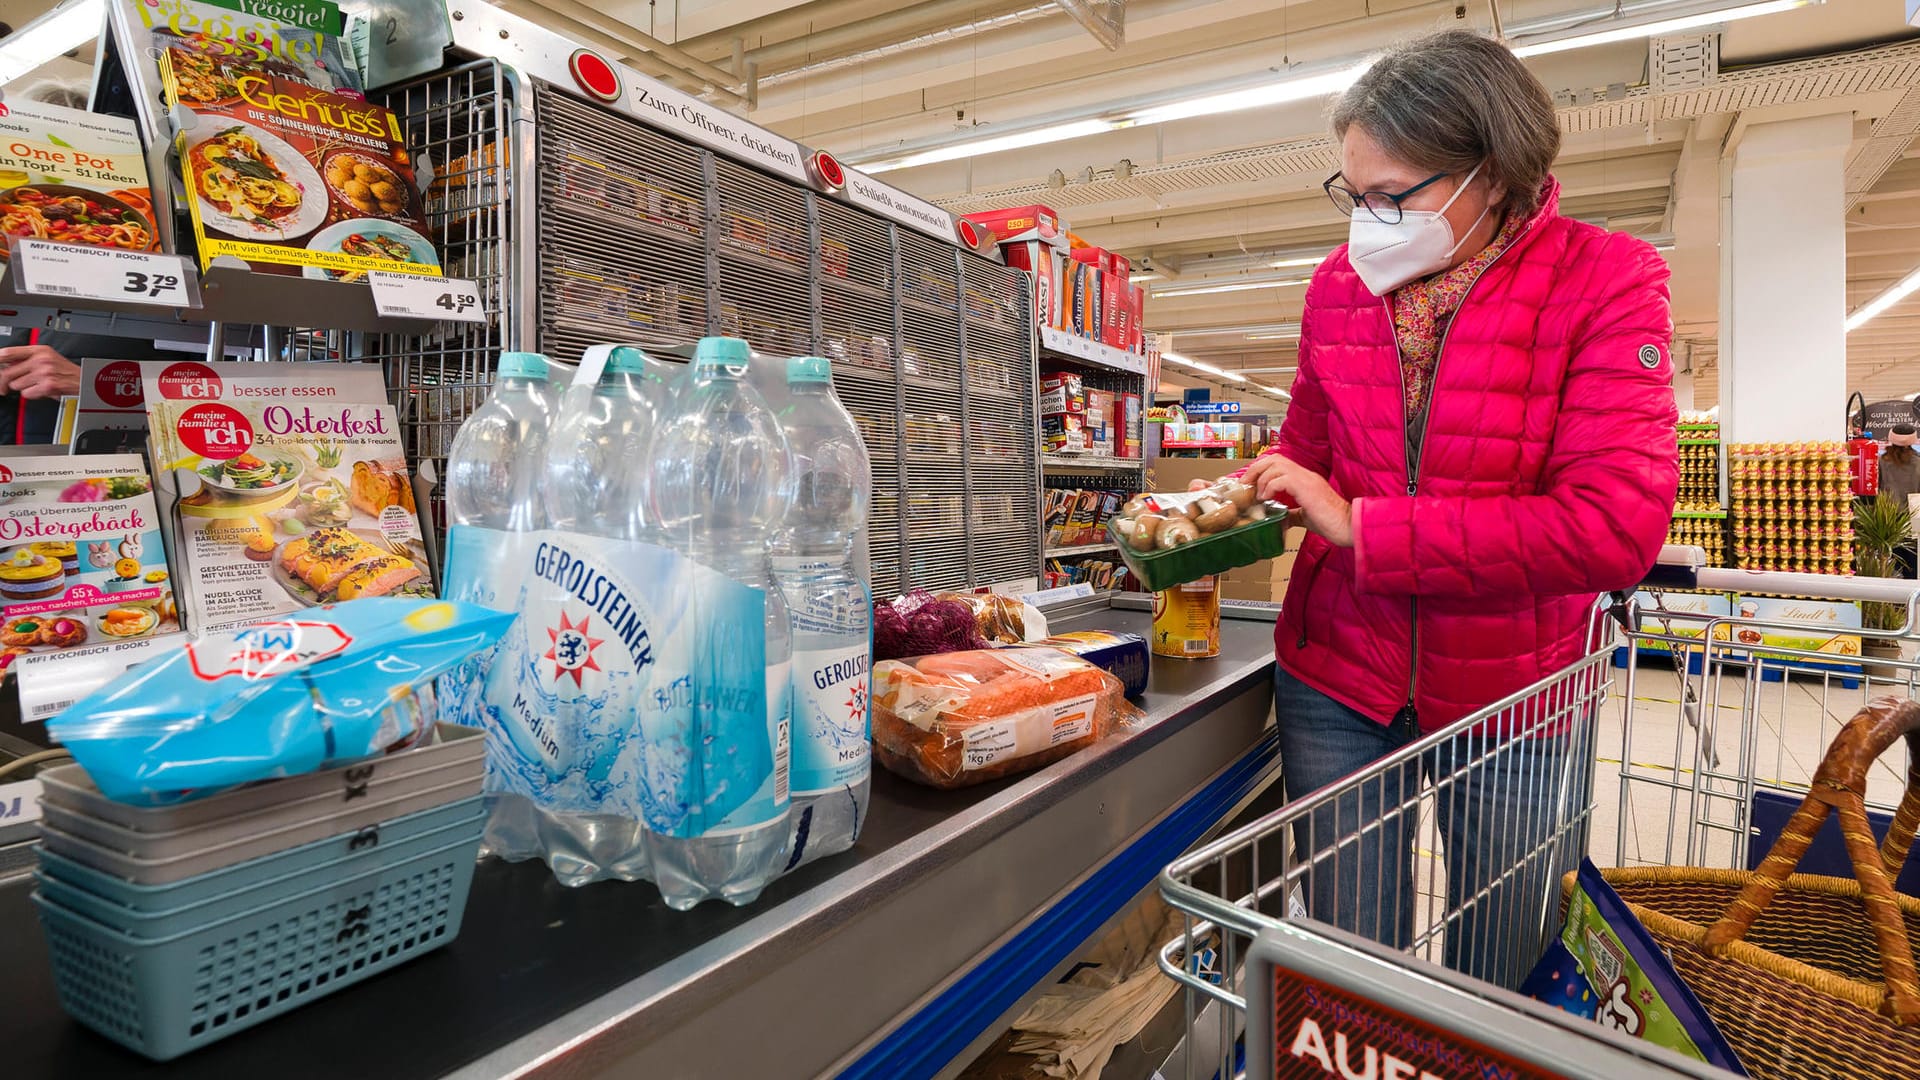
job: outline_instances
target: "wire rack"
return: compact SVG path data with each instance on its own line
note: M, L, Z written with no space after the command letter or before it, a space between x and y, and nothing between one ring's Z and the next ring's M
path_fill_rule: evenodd
M833 361L835 388L867 439L875 486L869 534L874 591L885 595L911 588L961 589L1035 577L1040 565L1035 361L1026 281L1021 274L653 130L635 119L535 83L535 162L520 176L537 194L538 279L518 286L519 301L535 312L540 351L571 363L590 345L619 339L672 354L706 333L741 337L769 355L821 355Z

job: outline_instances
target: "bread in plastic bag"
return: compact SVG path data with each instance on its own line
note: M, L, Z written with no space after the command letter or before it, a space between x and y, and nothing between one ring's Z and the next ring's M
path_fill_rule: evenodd
M957 602L966 606L973 611L979 633L988 643L1013 644L1036 639L1030 630L1037 629L1042 632L1037 636L1044 636L1044 625L1036 628L1028 624L1040 616L1036 610L1031 618L1028 613L1031 609L1016 598L997 594L943 592L935 594L936 600Z
M1126 701L1122 682L1115 676L1075 656L1045 648L961 651L877 664L873 674L873 739L876 758L890 771L909 780L944 789L958 788L1036 769L1085 748L1109 734L1139 722L1144 714Z

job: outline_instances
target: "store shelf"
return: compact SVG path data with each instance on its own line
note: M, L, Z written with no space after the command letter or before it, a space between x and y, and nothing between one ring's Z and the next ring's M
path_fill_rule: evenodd
M1136 470L1144 467L1145 458L1117 458L1094 455L1046 454L1042 456L1043 465L1048 469L1069 470Z
M79 311L111 316L109 334L182 341L181 328L192 327L203 340L206 325L216 322L229 326L272 326L391 333L422 334L433 328L435 321L385 318L376 312L370 288L364 283L335 282L216 266L201 275L202 307L198 309L160 308L148 305L102 301L55 302L54 298L17 293L10 273L0 280L0 314L18 313L13 320L36 312Z
M710 902L688 912L669 911L647 883L559 887L544 863L485 860L477 869L460 936L443 949L166 1065L143 1062L61 1014L24 874L0 884L0 1014L8 1017L7 1065L16 1076L254 1078L266 1060L279 1080L373 1074L386 1078L687 1074L739 1077L838 1075L922 1080L954 1061L982 1034L1002 1029L1028 993L1152 884L1158 871L1252 798L1271 778L1277 754L1271 728L1273 646L1269 620L1225 619L1220 658L1154 665L1144 700L1147 721L1036 773L957 791L934 791L875 769L870 820L855 850L802 868L775 883L749 908ZM1064 629L1149 630L1149 612L1127 609L1060 621ZM790 1038L741 1038L777 1017Z
M1723 509L1715 511L1675 511L1672 516L1677 519L1725 519L1728 515L1728 511Z
M1120 547L1111 543L1100 543L1065 547L1049 548L1045 553L1048 558L1061 558L1086 555L1109 553L1118 553Z
M1040 332L1041 347L1044 353L1107 369L1143 376L1148 368L1146 356L1128 352L1050 327L1043 327Z
M1230 449L1235 448L1240 444L1236 441L1224 440L1210 440L1202 441L1176 440L1162 442L1160 447L1164 450L1191 450Z

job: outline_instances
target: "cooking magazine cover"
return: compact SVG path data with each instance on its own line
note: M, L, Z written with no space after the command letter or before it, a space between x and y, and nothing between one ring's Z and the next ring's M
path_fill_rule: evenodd
M141 363L156 480L188 629L202 633L334 601L366 597L435 595L397 421L377 366L294 363L147 361Z
M0 103L0 228L8 236L137 251L156 250L158 233L141 143L132 121L33 101ZM7 256L0 245L0 260Z
M179 58L183 91L181 100L190 106L214 104L233 98L235 74L242 69L263 70L323 90L358 96L362 85L358 71L345 57L340 38L344 22L339 6L325 0L110 0L110 24L143 127L151 144L164 145L168 136L166 91L160 60L171 52Z
M152 487L144 462L138 454L72 456L0 457L0 670L9 676L21 655L104 647L181 628Z
M222 256L234 256L255 268L288 267L315 278L360 281L369 270L438 275L439 255L426 233L422 199L396 115L379 105L315 88L260 68L235 68L229 98L193 104L181 52L171 49L161 61L171 88L194 117L179 137L180 164L203 269Z

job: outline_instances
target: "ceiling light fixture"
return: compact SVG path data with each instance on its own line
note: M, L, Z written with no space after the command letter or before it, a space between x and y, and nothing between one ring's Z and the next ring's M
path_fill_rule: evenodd
M1260 85L1201 96L1145 108L1130 114L1125 118L1133 124L1155 124L1200 116L1213 115L1337 94L1352 86L1373 63L1373 57L1317 74L1296 75Z
M1593 30L1594 23L1583 23L1569 30L1521 38L1513 44L1515 56L1526 58L1626 41L1656 37L1748 18L1784 12L1824 0L1764 0L1764 2L1716 8L1639 23L1628 22Z
M1242 383L1247 381L1244 375L1191 359L1179 353L1164 351L1160 354L1163 360L1178 364L1204 373Z
M1263 384L1253 384L1259 389L1279 399L1284 402L1290 402L1293 396L1288 392L1279 388L1270 386Z
M1850 333L1920 289L1920 268L1916 268L1861 307L1846 317L1845 330Z
M1271 333L1258 333L1245 335L1248 341L1266 341L1297 340L1300 335L1297 329L1291 332Z
M1073 139L1112 130L1126 125L1121 122L1105 119L1084 119L929 149L894 159L860 163L861 172L872 174L903 168L908 168Z
M1238 336L1257 334L1270 334L1297 337L1300 329L1298 323L1280 323L1278 324L1265 324L1164 329L1160 332L1176 335L1180 338L1193 337Z
M1136 283L1159 279L1161 275L1154 272L1146 272L1142 273L1132 273L1129 278L1129 282Z
M1170 298L1300 286L1308 284L1309 278L1287 278L1270 280L1264 279L1215 284L1177 285L1150 291L1153 298Z
M1297 367L1287 366L1289 367L1244 367L1240 369L1244 374L1288 374L1297 372Z
M56 8L18 30L0 43L0 84L8 83L27 74L48 62L80 47L100 35L105 15L105 0L78 0L68 5Z
M1321 255L1281 259L1267 264L1270 268L1279 269L1317 266L1326 259L1326 254Z

